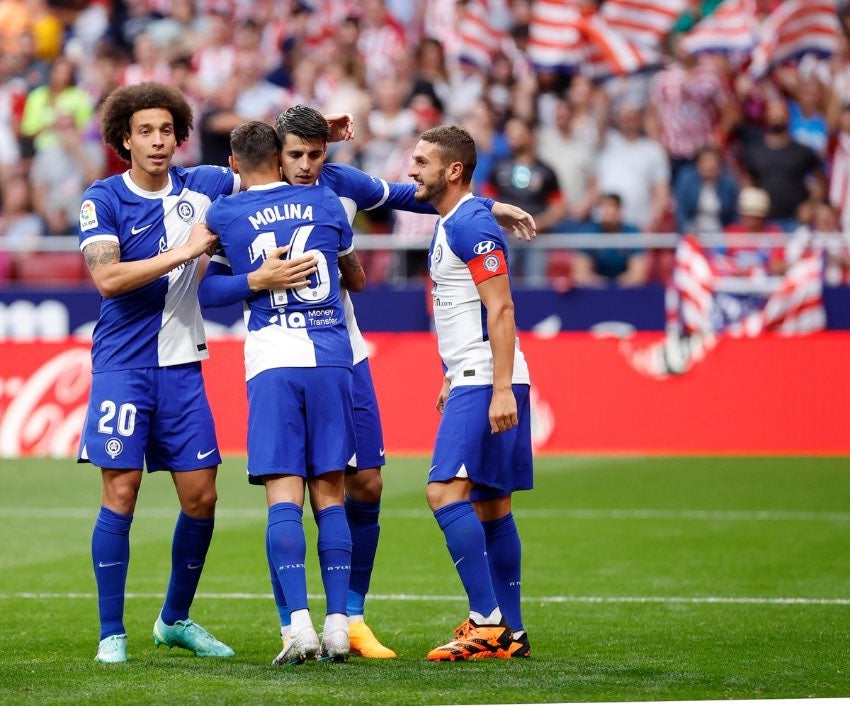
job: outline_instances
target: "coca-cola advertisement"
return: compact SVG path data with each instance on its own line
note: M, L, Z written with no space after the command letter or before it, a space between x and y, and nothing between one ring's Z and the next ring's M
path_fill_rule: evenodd
M850 454L850 396L836 393L846 387L850 335L830 332L801 337L764 336L756 339L724 339L681 374L656 375L634 351L655 351L651 334L635 340L601 339L585 334L562 334L552 337L520 335L532 376L532 425L534 446L538 453ZM89 342L69 337L61 341L3 342L0 346L0 457L39 456L76 457L91 377ZM368 334L371 366L381 411L387 453L429 454L440 417L434 406L443 379L433 333ZM211 339L209 360L204 363L205 384L214 415L220 448L224 454L245 454L247 405L240 339Z
M91 376L90 350L88 344L38 342L40 343L3 343L0 370L0 457L39 456L67 457L76 455L82 426L85 415Z

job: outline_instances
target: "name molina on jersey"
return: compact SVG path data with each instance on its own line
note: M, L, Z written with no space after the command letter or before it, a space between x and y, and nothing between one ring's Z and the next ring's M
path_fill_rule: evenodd
M293 219L313 221L313 206L310 204L284 203L264 208L256 212L255 216L249 216L248 219L255 230L260 230L261 227L265 227L274 222Z

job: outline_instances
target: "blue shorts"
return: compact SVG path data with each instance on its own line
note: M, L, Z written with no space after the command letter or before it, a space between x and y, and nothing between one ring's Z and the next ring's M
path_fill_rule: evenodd
M381 422L377 399L371 375L368 359L364 359L354 366L353 388L355 436L355 454L349 459L345 474L353 474L362 469L381 467L385 465L384 447Z
M346 462L354 452L354 430L351 368L325 366L313 368L274 368L260 373L248 381L248 440L247 445L249 482L262 485L264 476L293 475L309 478L329 472L345 470Z
M514 384L513 391L517 402L518 424L509 430L498 434L491 433L488 412L492 394L492 386L459 386L452 389L446 402L438 429L428 481L447 481L464 474L473 482L472 500L484 500L500 498L519 490L533 488L533 467L531 443L529 385Z
M184 365L93 373L88 407L81 438L79 461L89 461L103 469L135 469L183 471L217 466L221 461L212 414L205 392L200 363L190 363Z

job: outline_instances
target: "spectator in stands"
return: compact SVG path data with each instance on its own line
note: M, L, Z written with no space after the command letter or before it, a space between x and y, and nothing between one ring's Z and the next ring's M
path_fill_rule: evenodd
M139 32L133 41L132 62L125 67L120 78L120 85L128 85L140 83L146 81L154 81L166 83L170 82L170 69L161 49L147 32Z
M401 140L406 138L415 128L415 116L406 103L411 90L404 76L387 76L378 81L373 92L374 106L367 118L368 142L363 149L363 171L373 174L381 174L387 158Z
M780 251L780 257L775 259L773 269L778 273L784 272L803 257L814 254L825 257L824 270L824 282L830 286L846 285L850 284L850 238L846 232L840 232L838 212L829 202L820 202L811 206L812 215L810 224L802 224L793 235L785 248Z
M572 129L577 138L585 141L596 148L600 146L607 128L609 106L607 96L604 91L596 87L587 77L578 74L572 77L566 96L572 110Z
M234 76L240 88L235 105L236 112L246 120L255 120L272 124L278 113L289 107L290 94L284 89L266 80L265 60L258 46L247 49L240 49L237 54L234 69Z
M127 61L127 57L121 49L107 39L98 44L94 52L92 60L82 67L80 86L85 90L95 105L99 103L116 88L121 85L121 81Z
M764 245L752 245L744 243L738 239L714 250L717 255L712 261L719 274L733 276L763 276L769 273L772 261L775 257L776 246ZM782 235L782 227L766 220L771 208L769 193L763 189L748 186L741 189L737 204L738 220L724 229L725 233L734 236L760 235L769 234Z
M362 0L359 4L361 9L360 30L357 47L365 62L367 82L372 85L381 79L394 76L398 67L406 60L407 44L404 28L387 9L385 0Z
M8 174L14 171L15 167L20 164L21 152L19 148L17 130L18 119L17 108L24 99L25 94L25 86L21 80L11 80L0 83L0 185L4 182Z
M845 232L850 232L850 101L842 106L838 120L838 131L834 143L829 181L828 200L837 211L839 215L839 229Z
M818 156L812 149L795 141L789 131L790 115L786 100L777 97L768 100L765 110L765 131L763 139L749 145L745 150L743 164L748 182L766 191L769 197L770 205L769 219L776 222L788 233L797 227L796 212L800 205L809 198L821 200L825 192L825 179Z
M2 57L4 72L9 79L21 79L27 93L37 87L45 84L48 80L50 69L50 64L37 56L34 37L32 31L28 31L18 34L15 50Z
M794 141L809 147L822 159L826 156L829 138L826 110L828 100L827 91L816 76L802 77L796 66L784 66L774 70L773 75L789 98L788 102L789 114L789 131Z
M644 135L642 129L643 111L636 104L624 102L617 107L614 114L616 128L607 131L597 162L597 183L598 193L616 193L622 199L624 221L635 225L643 232L660 232L669 206L670 178L668 159L663 148L659 143Z
M716 234L735 221L737 214L738 185L735 179L724 166L721 152L714 145L705 145L697 154L695 164L682 167L673 190L677 231L682 234L688 233L699 234Z
M36 152L56 143L59 139L54 127L54 123L58 115L72 115L77 128L81 130L85 128L93 116L94 108L91 98L76 83L76 71L73 62L65 56L59 56L51 66L48 83L31 91L26 99L20 129L23 136L32 140Z
M594 145L576 134L573 121L575 117L571 103L565 98L559 98L555 104L554 125L539 127L537 133L537 153L544 155L555 172L567 206L567 218L556 226L557 231L574 232L581 231L585 223L590 217L590 212L593 205L593 195L596 177L596 151Z
M651 263L648 253L642 248L611 247L587 249L574 253L572 267L572 276L574 285L588 287L600 287L612 282L624 287L644 285L649 277ZM619 236L639 233L639 229L633 225L623 222L621 198L616 194L605 194L600 199L597 218L587 227L588 232L595 232Z
M441 110L452 103L452 95L442 42L426 36L420 42L416 49L414 58L415 66L412 83L411 96L422 94L432 95L436 99L434 103Z
M99 148L100 140L90 143L85 140L83 131L77 128L73 115L60 113L56 117L53 128L58 139L39 151L34 158L30 174L33 200L36 211L46 225L47 234L63 236L76 234L83 193L92 182L104 176L105 152Z
M19 35L29 31L32 25L32 14L27 0L0 0L0 55L15 53Z
M497 162L492 169L484 193L497 200L508 202L525 210L535 218L538 235L553 231L553 227L564 219L567 209L555 172L548 164L538 158L533 126L522 118L512 117L505 126L505 134L512 155ZM521 244L509 243L511 275L519 278L527 285L534 286L546 285L547 258L545 250Z
M189 56L203 44L203 36L206 31L206 21L197 14L193 0L172 0L165 5L168 14L151 22L146 28L146 32L169 59L184 56Z
M26 177L21 174L12 174L6 178L0 186L0 249L25 249L35 247L39 239L44 233L44 226L41 220L33 211L29 184Z
M113 27L111 33L115 41L126 51L131 51L136 37L147 29L156 19L152 3L148 0L126 0L116 4L112 18Z
M348 112L354 116L356 125L364 126L372 106L372 99L365 81L365 66L358 53L343 49L331 38L327 38L322 44L322 52L319 56L319 71L316 81L316 98L326 112ZM334 143L335 148L348 143Z
M510 156L511 150L503 131L496 125L493 112L488 102L482 98L475 102L462 121L462 126L468 131L475 141L478 161L473 174L473 193L481 195L495 163Z
M197 76L200 94L206 98L214 99L218 88L232 76L236 59L236 49L233 43L233 27L231 23L232 17L226 7L216 5L207 18L207 30L203 44L193 55L192 64Z
M681 37L674 37L673 42L674 61L653 76L650 86L650 98L647 113L647 133L666 149L671 165L671 183L674 187L681 166L693 164L700 148L708 143L723 144L740 116L733 96L723 79L709 63L701 61L682 47Z
M239 86L236 78L231 76L225 82L220 85L214 95L209 98L206 103L206 109L199 120L199 134L201 149L201 163L222 166L227 166L230 153L230 131L245 120L236 111L235 106L239 91Z

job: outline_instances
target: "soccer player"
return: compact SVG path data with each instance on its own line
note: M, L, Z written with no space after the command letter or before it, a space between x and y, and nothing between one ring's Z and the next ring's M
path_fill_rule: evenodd
M432 204L440 215L429 251L430 274L433 281L434 320L445 376L436 406L441 415L425 496L442 532L469 601L469 618L455 632L455 639L428 652L427 659L437 662L487 657L530 657L530 647L520 611L520 540L511 510L512 493L533 486L528 369L517 341L504 238L493 217L470 193L470 180L476 164L476 147L469 133L456 126L440 126L423 132L415 148L409 173L416 183L415 199Z
M382 485L381 468L385 462L380 416L369 364L366 344L359 329L351 299L343 288L341 293L354 356L354 381L356 452L346 468L345 485L346 496L345 507L353 542L352 568L347 604L351 653L370 658L393 658L396 652L381 644L364 620L365 600L371 579L380 531L379 518ZM321 113L300 104L285 111L276 119L276 129L282 145L282 167L285 180L294 185L324 184L339 196L351 223L358 210L367 210L381 206L434 214L433 206L415 201L415 184L394 184L372 177L349 165L325 163L327 143L327 127ZM199 290L204 305L214 298L222 305L240 300L257 289L231 281L228 285L230 269L213 259ZM491 207L505 227L511 228L518 237L529 239L534 236L534 221L525 211L506 204L485 200L485 205ZM281 622L281 634L285 650L290 633L289 613L285 598L276 581L273 563L270 570ZM228 287L231 292L229 296L220 289ZM213 288L219 290L213 295L207 295Z
M93 184L84 194L80 215L80 247L102 300L92 344L93 375L88 409L81 440L80 461L90 461L102 469L102 500L91 542L101 628L98 662L124 662L127 658L127 637L123 622L124 595L129 558L129 533L144 468L171 471L181 508L173 536L171 577L162 610L154 625L154 643L182 647L199 656L228 657L234 652L188 617L212 535L216 500L215 475L221 459L201 374L201 362L208 353L196 295L197 258L214 245L215 237L198 224L214 197L240 189L231 171L212 167L186 169L170 166L175 148L188 138L193 114L184 97L175 89L151 82L117 88L101 107L103 140L131 165L128 171Z
M304 287L257 292L247 296L247 328L245 360L249 405L248 432L248 481L264 485L268 504L267 553L271 558L277 585L286 597L291 619L291 640L272 663L299 664L319 654L320 659L344 661L350 652L345 603L351 568L351 537L344 509L344 470L354 451L354 415L352 353L340 293L340 274L345 287L356 291L365 286L365 276L352 246L353 233L339 198L326 187L299 189L281 181L279 142L273 127L253 120L236 127L231 134L231 169L240 174L247 191L217 200L207 213L207 225L220 236L220 247L213 260L227 265L238 278L258 268L264 259L288 245L293 253L312 253L317 269ZM318 548L327 607L321 646L308 610L305 568L306 547L302 519L305 485L309 488L311 506L318 528Z
M188 138L192 123L192 109L179 91L159 83L147 82L116 89L102 105L103 140L131 166L127 172L94 183L84 194L80 215L80 247L102 300L92 348L93 375L87 414L81 437L80 461L90 461L101 468L102 498L92 537L92 555L98 594L100 641L96 659L102 662L124 662L127 658L127 637L123 621L124 599L129 556L129 534L144 468L171 471L181 508L172 541L172 570L164 604L154 626L154 643L182 647L199 656L227 657L234 653L188 617L212 535L216 496L215 477L220 458L211 413L204 390L200 363L208 354L197 298L197 257L214 246L215 236L199 224L213 199L239 190L239 178L228 169L205 166L188 169L170 166L175 149ZM264 286L301 280L301 269L274 270L272 263L258 276ZM345 116L336 116L334 136L348 138ZM297 258L292 264L300 267L311 258Z

